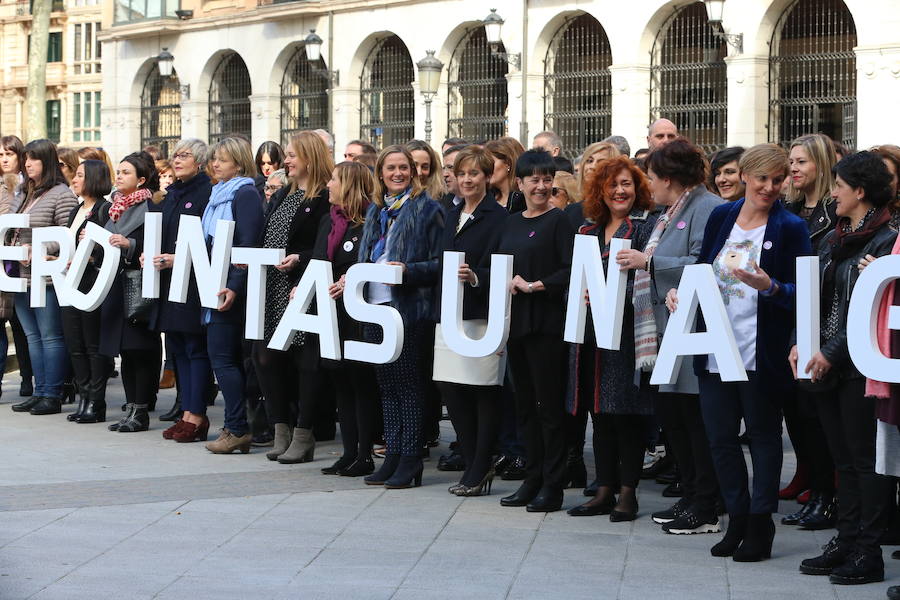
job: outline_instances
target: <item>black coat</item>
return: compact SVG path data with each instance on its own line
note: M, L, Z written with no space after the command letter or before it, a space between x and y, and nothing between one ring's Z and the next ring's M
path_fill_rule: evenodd
M86 227L88 221L103 227L109 219L109 210L111 206L111 202L101 199L96 201L90 212L86 215L85 221L81 224L75 232L76 242L80 234ZM79 291L86 293L92 288L98 273L98 267L92 260L88 265L78 286ZM69 215L67 223L67 227L71 227L78 213L81 203L73 208Z
M292 273L295 281L299 281L312 255L321 219L329 213L328 189L324 189L314 198L305 200L295 214L291 222L285 255L298 254L300 261L298 266ZM289 187L285 186L271 197L265 213L264 223L258 241L258 246L263 247L263 240L270 218L280 204L290 193Z
M185 215L201 217L209 201L212 188L211 180L205 172L201 172L186 182L177 181L169 186L164 200L159 204L153 204L148 208L152 212L161 212L163 216L161 253L174 253L177 239L180 216ZM200 298L194 273L191 270L187 299L186 303L170 302L168 298L171 282L172 268L160 271L160 299L151 315L150 326L157 331L199 334L202 332L200 314Z
M810 241L813 249L817 248L824 237L833 230L837 221L836 208L836 202L830 201L826 203L819 202L809 217L806 221L809 232ZM803 201L796 202L786 202L785 205L788 211L798 216L803 207Z

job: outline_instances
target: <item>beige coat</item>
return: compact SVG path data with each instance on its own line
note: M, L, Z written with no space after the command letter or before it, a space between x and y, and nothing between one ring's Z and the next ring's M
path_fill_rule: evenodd
M64 184L58 184L43 194L28 210L30 217L30 227L17 230L16 244L21 245L32 243L32 232L35 228L51 226L67 227L69 214L78 202L73 192ZM58 244L48 242L46 246L48 255L58 255L59 249ZM23 265L20 269L20 277L30 278L30 268ZM22 212L25 207L20 204L27 204L27 198L22 198L15 207L16 212Z

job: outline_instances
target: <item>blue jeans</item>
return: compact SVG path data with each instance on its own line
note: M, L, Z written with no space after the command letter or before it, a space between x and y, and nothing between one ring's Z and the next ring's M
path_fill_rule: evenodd
M243 366L243 325L239 323L221 323L213 322L207 325L207 346L210 361L225 402L224 428L239 438L249 432L244 395L245 377Z
M206 394L210 379L211 368L206 346L206 337L202 334L175 332L166 332L167 347L172 351L176 366L176 379L183 409L197 415L205 415L207 407L206 402Z
M61 398L63 382L68 369L68 357L63 335L61 313L55 292L49 285L46 292L46 306L33 308L29 304L29 292L15 293L15 310L25 332L35 380L34 395L38 397Z

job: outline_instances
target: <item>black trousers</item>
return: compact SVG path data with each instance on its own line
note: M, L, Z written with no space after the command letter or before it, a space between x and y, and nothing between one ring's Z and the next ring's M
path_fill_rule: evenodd
M598 485L619 489L620 485L635 488L637 487L641 476L645 446L645 437L648 417L643 415L632 415L599 413L594 416L594 443Z
M33 374L26 336L23 328L17 316L14 313L9 320L12 331L18 365L19 365L20 375L23 380L29 380L33 378Z
M461 452L465 460L466 470L460 481L463 485L477 486L490 470L494 444L499 431L501 405L500 386L478 386L439 382L438 387L447 407L450 418L456 432Z
M778 493L783 454L780 398L772 398L761 392L757 383L757 372L748 372L749 382L722 382L718 374L708 373L699 377L701 408L718 480L729 515L770 514L778 511ZM751 493L746 462L739 438L742 418L750 439L750 452L753 468L753 480Z
M109 373L108 360L106 356L99 354L99 347L101 331L101 315L99 309L88 312L79 310L73 307L61 307L61 314L64 338L69 353L76 385L84 398L93 401L104 401L106 384Z
M715 510L715 504L718 493L718 484L712 460L709 443L701 414L699 396L691 394L660 392L656 394L656 414L660 416L665 435L680 470L685 497L692 502L694 509L704 514L708 514Z
M524 438L526 461L526 485L536 488L542 487L551 490L562 490L565 483L566 450L564 417L565 370L566 348L560 335L531 334L508 342L509 362L516 389L516 407L520 432Z
M822 426L816 405L816 398L808 392L799 390L794 394L787 395L784 400L783 410L787 431L796 455L798 465L804 464L808 467L810 489L832 495L835 491L834 462Z
M347 458L364 458L370 456L377 428L376 421L379 417L376 406L380 403L377 380L374 365L345 361L330 371L331 378L335 392L337 408L343 446L343 456Z
M874 399L865 397L865 379L861 378L841 379L835 390L815 394L818 412L826 438L838 472L838 519L837 526L839 539L855 544L857 550L868 555L881 555L879 541L890 522L890 497L894 489L893 479L875 473L875 456L876 424Z
M120 353L121 359L121 376L127 402L146 407L155 401L159 380L159 376L162 360L162 348L161 343L154 349L127 350L122 349Z
M427 442L438 439L440 432L440 422L442 415L442 394L439 387L432 377L434 360L435 323L423 323L419 347L421 355L419 359L420 369L423 377L422 388L424 393L423 432L424 441Z
M265 340L259 340L254 343L253 358L258 380L265 399L266 412L272 424L287 424L306 429L312 429L315 417L315 401L314 390L302 390L306 383L302 381L307 372L303 372L302 347L292 345L285 351L269 349Z

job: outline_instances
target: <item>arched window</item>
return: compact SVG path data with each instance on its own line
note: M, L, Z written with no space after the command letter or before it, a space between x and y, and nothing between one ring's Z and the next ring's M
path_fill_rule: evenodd
M725 58L728 50L725 41L714 36L703 2L696 2L679 10L660 30L653 47L651 73L651 121L660 118L668 118L676 124L680 133L709 153L727 146L727 82Z
M209 92L209 143L215 143L231 134L238 133L251 138L251 112L250 108L251 82L247 68L242 58L236 53L231 53L222 58L213 75Z
M405 45L399 37L392 35L380 41L368 56L362 73L360 90L361 116L360 137L379 148L394 144L404 144L414 137L414 96L412 84L414 77L413 63Z
M152 145L158 146L163 156L167 156L181 138L181 101L179 81L175 71L168 79L161 76L157 65L154 65L144 84L141 96L141 147Z
M458 44L450 61L448 95L448 137L458 137L475 141L494 139L507 135L507 121L508 91L506 76L508 69L507 61L492 54L488 46L484 28L478 27L468 32ZM499 52L506 51L500 44Z
M856 31L852 16L842 0L798 0L784 12L773 34L770 59L770 141L787 146L796 137L811 133L822 133L854 149L856 142L856 61L853 49L857 42Z
M307 129L328 129L328 81L324 63L321 57L317 63L308 62L305 50L302 46L297 48L288 65L281 84L281 141L286 142L297 132Z
M590 15L582 14L565 22L555 34L548 50L545 62L544 93L545 120L544 127L557 133L563 140L563 152L570 157L578 156L589 144L603 139L611 135L612 96L610 66L612 59L610 46L606 33L598 21Z

